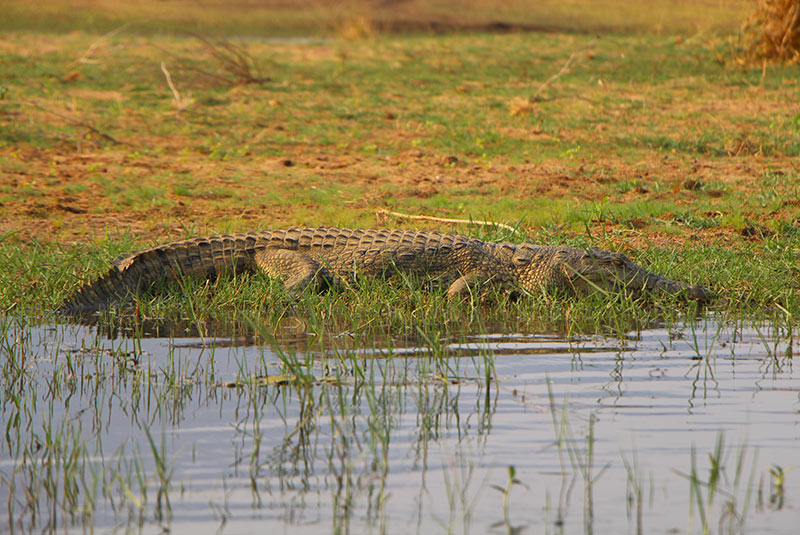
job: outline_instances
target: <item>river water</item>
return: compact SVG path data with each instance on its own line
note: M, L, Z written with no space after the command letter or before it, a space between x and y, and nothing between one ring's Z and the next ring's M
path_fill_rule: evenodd
M0 529L4 532L57 531L223 533L399 533L704 533L796 534L800 516L800 461L800 378L792 365L800 347L790 326L740 319L729 321L711 314L699 321L616 336L505 332L374 342L346 332L320 338L298 331L265 336L237 330L154 324L118 330L76 325L41 325L0 317L4 446L0 452Z

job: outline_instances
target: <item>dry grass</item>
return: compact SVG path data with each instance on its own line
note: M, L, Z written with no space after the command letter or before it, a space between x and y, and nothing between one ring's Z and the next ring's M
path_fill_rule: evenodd
M35 29L49 31L71 31L80 29L103 33L126 23L131 33L199 33L212 36L332 35L360 39L374 32L401 32L502 31L520 29L556 30L572 33L601 32L651 32L662 33L737 30L748 14L751 0L696 0L692 2L619 0L540 0L534 3L527 0L412 0L379 2L370 0L298 0L291 2L280 0L230 0L222 3L217 0L142 0L135 2L112 0L0 0L0 30Z
M745 59L752 61L773 60L796 63L800 62L800 0L758 0L755 11L744 31L746 46Z
M371 39L377 35L378 31L371 17L363 15L357 15L357 16L343 20L336 25L335 35L343 40L352 41Z

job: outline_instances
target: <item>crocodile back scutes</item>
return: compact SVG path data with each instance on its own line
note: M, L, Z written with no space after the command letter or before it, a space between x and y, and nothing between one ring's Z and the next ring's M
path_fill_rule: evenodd
M460 235L436 232L426 232L409 230L363 229L335 228L319 227L317 228L293 228L285 230L271 231L269 241L269 246L288 249L334 249L338 250L353 249L363 250L393 248L401 248L413 250L428 250L443 247L457 248L471 242L479 242L480 240Z

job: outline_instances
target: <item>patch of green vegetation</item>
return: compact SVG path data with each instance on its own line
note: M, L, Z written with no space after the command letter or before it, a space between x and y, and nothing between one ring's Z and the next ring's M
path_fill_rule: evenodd
M692 211L693 212L687 212L679 215L675 215L673 219L675 223L681 224L693 229L705 229L718 227L720 218L718 214L713 214L709 216L700 215Z
M128 187L119 191L118 202L126 206L141 208L163 206L168 206L172 205L172 201L166 196L166 192L164 188L139 184L131 187Z
M689 138L677 139L665 136L660 136L653 138L646 136L639 139L645 144L666 151L674 153L685 153L721 157L727 154L719 138L715 139L707 135L700 135Z
M176 195L187 197L207 199L225 199L234 196L236 192L235 188L219 187L206 187L200 180L190 179L174 185L171 192Z

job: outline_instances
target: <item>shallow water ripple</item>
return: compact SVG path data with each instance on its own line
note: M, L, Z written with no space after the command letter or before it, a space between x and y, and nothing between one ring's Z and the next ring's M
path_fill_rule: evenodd
M382 347L353 335L319 338L295 332L266 337L252 333L149 327L138 333L168 333L167 337L132 336L130 330L68 325L31 325L20 319L1 318L3 448L0 454L2 531L155 531L165 528L176 534L216 529L229 534L266 528L295 533L432 533L436 532L635 533L694 533L711 532L793 534L800 516L800 456L800 379L792 368L798 347L789 328L746 320L726 322L711 316L700 322L638 332L622 337L521 333L465 334L445 339L397 339Z

